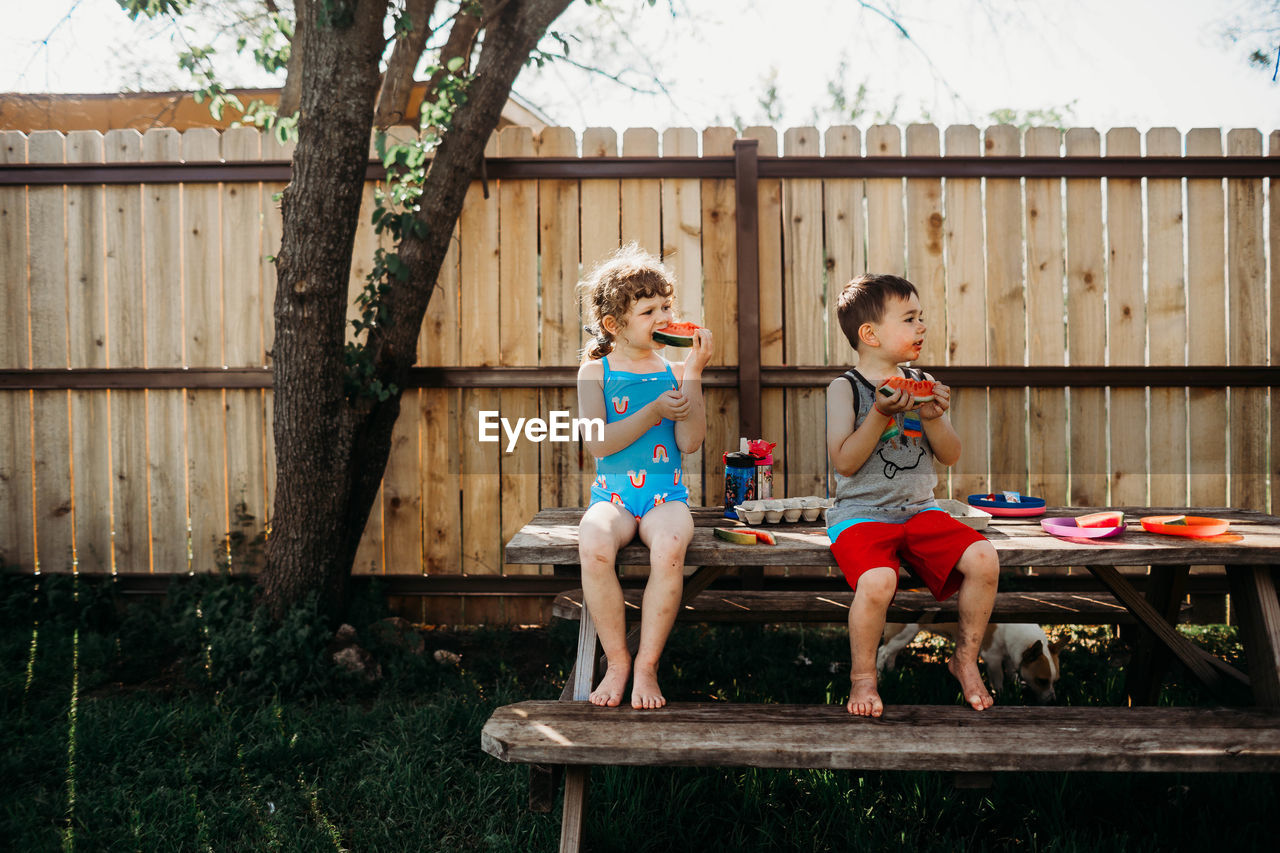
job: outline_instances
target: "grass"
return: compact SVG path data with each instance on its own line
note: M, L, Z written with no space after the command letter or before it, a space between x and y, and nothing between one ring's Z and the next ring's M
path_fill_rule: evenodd
M383 665L384 680L369 686L322 666L324 634L300 622L275 633L253 620L242 593L211 585L158 602L122 604L105 589L84 583L6 578L0 599L0 846L14 850L526 851L556 849L560 815L528 812L528 769L502 764L479 750L479 731L493 708L516 700L558 696L577 632L571 624L530 631L427 632L424 655L368 640ZM958 790L944 774L761 770L745 768L598 768L593 770L586 838L590 850L1084 850L1271 849L1275 780L1245 775L1001 774L987 791ZM840 629L711 627L678 626L664 661L664 687L674 700L840 702L847 693L847 641ZM1063 701L1076 705L1117 701L1122 686L1124 646L1104 629L1079 629L1064 657ZM939 664L943 641L932 640L903 654L884 686L886 701L955 703L957 691ZM1239 645L1230 628L1195 629L1195 640L1238 659ZM1205 703L1198 689L1176 678L1167 682L1163 702ZM436 663L434 649L458 652L460 664ZM363 639L378 610L368 603Z

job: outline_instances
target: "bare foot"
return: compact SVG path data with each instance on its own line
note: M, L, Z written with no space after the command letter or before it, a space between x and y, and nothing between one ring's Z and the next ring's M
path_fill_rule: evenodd
M657 682L656 669L637 665L634 672L634 680L631 704L634 709L657 709L665 706L666 701Z
M592 704L600 706L617 707L621 703L630 671L629 663L623 664L616 664L610 663L604 676L597 687L589 694L589 700Z
M954 677L959 681L964 698L974 709L980 711L990 707L994 704L994 700L984 685L976 663L972 662L963 663L952 657L948 662L948 668Z
M853 715L879 717L883 714L883 704L877 690L876 675L851 676L851 694L846 710Z

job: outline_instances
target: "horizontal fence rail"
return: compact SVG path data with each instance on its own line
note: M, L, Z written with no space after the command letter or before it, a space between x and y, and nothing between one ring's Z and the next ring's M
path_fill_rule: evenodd
M951 416L964 445L960 462L940 471L939 497L1014 488L1060 505L1174 505L1271 507L1280 466L1279 332L1280 132L989 127L874 127L627 130L505 129L490 141L479 178L470 189L426 316L382 485L355 563L358 576L395 578L392 594L413 596L405 612L432 622L545 622L548 592L566 584L547 567L506 564L501 545L540 508L588 502L594 465L580 442L480 442L480 413L539 420L577 411L576 368L585 339L575 287L592 266L627 241L660 256L674 274L681 314L713 330L716 354L704 377L708 427L703 450L684 456L685 480L697 504L721 501L722 457L744 435L775 441L775 490L786 495L828 494L824 387L856 359L834 316L841 286L863 271L903 274L918 286L929 330L919 364L953 387ZM271 371L275 269L282 225L277 197L291 177L290 148L251 128L228 130L0 133L0 559L11 569L167 578L224 566L252 573L274 500ZM374 233L368 214L384 170L372 151L349 285L353 301L385 240ZM768 569L765 582L789 581L801 570Z

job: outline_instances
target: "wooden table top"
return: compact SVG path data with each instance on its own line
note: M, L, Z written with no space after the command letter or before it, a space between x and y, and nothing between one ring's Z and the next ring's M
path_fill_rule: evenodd
M993 518L983 533L995 547L1003 566L1027 566L1265 564L1280 565L1280 518L1253 511L1226 508L1048 507L1044 516L1029 518ZM692 507L696 531L684 558L688 566L835 566L824 526L820 523L787 523L756 525L776 535L777 545L736 546L714 537L713 528L735 526L718 507ZM574 565L578 563L577 527L585 508L543 508L506 545L506 561L518 564ZM1120 536L1108 539L1070 541L1047 534L1039 524L1041 517L1074 516L1108 509L1124 510L1128 529ZM1175 514L1208 516L1230 520L1229 534L1214 540L1195 539L1144 532L1138 520L1141 516ZM636 539L619 553L619 565L648 565L648 549Z

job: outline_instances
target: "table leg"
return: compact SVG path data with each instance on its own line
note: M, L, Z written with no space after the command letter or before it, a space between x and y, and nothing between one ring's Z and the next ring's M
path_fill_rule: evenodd
M569 766L565 773L565 790L562 814L562 829L559 850L563 853L577 853L581 845L583 818L585 813L586 794L590 768L586 766Z
M1125 691L1132 705L1155 705L1158 699L1163 674L1173 660L1169 651L1150 631L1142 631L1126 674ZM1148 579L1146 599L1168 624L1177 626L1190 568L1190 565L1154 568Z
M576 853L581 846L582 828L590 770L589 766L572 766L565 769L565 779L560 850L564 853ZM578 701L587 701L596 679L598 637L596 627L585 603L581 610L577 653L574 667L566 684L565 693L572 693L567 697L562 693L562 700L568 698Z
M1277 595L1276 568L1269 566L1227 566L1227 572L1231 597L1231 609L1236 614L1247 658L1250 679L1256 705L1268 707L1280 707L1280 600Z
M1227 687L1219 668L1206 659L1212 657L1178 633L1150 603L1136 589L1131 582L1110 566L1089 566L1089 571L1102 582L1133 615L1137 621L1148 629L1204 684L1219 697L1227 696Z

